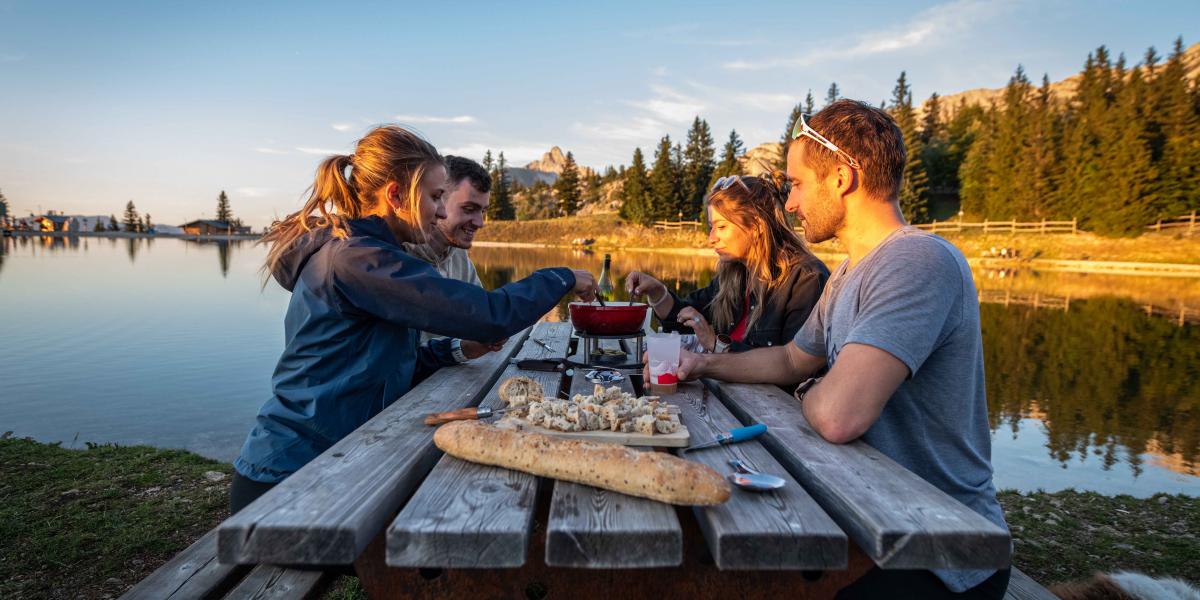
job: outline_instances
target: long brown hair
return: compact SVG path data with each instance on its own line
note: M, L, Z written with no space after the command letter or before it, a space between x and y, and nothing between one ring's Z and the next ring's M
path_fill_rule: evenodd
M800 237L794 231L783 208L785 197L781 182L769 176L758 177L748 176L739 178L745 186L735 182L727 188L714 190L706 197L706 207L716 208L723 216L745 233L750 241L748 255L741 261L721 261L716 274L719 281L719 290L711 305L711 313L718 333L729 333L741 317L746 292L759 301L748 317L748 329L761 317L768 294L786 281L791 270L797 267L798 261L809 253Z
M407 212L396 214L406 220L416 219L419 212L421 182L428 168L444 161L435 147L415 133L394 124L375 128L358 141L353 155L332 155L323 160L317 168L315 180L303 207L272 226L260 242L272 244L266 259L265 270L269 274L289 248L306 232L328 228L334 237L344 239L348 234L346 222L372 213L377 209L375 195L388 183L394 181L407 191Z

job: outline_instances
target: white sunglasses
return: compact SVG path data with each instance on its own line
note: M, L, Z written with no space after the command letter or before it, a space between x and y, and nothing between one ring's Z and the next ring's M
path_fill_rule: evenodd
M737 175L733 175L731 176L725 176L718 179L711 188L709 192L720 190L725 190L732 186L735 182L740 184L749 193L749 188L744 181L742 181L741 177Z
M803 136L810 138L844 159L852 168L861 169L859 162L854 158L831 142L807 124L805 117L802 113L795 122L792 129L791 139L795 140Z

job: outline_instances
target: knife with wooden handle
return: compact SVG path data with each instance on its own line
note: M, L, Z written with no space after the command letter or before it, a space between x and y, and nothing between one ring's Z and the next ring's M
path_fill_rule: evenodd
M466 408L444 412L428 414L423 421L427 425L438 425L452 421L461 420L470 420L483 419L504 413L515 407L508 407L496 409L485 407L468 407Z

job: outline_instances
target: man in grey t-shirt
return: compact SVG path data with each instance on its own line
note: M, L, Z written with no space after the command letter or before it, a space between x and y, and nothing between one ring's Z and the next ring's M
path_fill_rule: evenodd
M809 120L798 119L788 148L787 165L791 189L786 207L804 220L806 240L815 244L837 236L850 256L831 276L814 311L790 345L735 354L682 354L680 375L686 379L707 376L730 381L795 384L829 367L824 377L800 394L804 416L820 435L834 443L862 440L1002 528L1007 528L993 487L978 301L970 271L961 253L945 240L907 225L898 206L906 154L901 132L888 113L859 102L840 99ZM875 569L839 593L839 598L908 597L1003 598L1010 570L886 571Z

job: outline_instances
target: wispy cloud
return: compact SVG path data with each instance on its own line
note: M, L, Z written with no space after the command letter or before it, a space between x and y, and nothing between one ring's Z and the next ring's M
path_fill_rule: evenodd
M792 109L799 99L792 94L772 93L735 93L732 97L734 103L738 106L773 112L782 112Z
M347 152L343 150L308 147L296 147L295 149L301 153L313 155L323 155L344 154Z
M393 118L401 123L420 124L424 124L428 123L437 124L469 124L478 121L475 117L467 115L445 117L426 115L397 115Z
M956 0L951 2L926 9L907 22L897 27L862 34L850 46L822 43L816 48L804 54L787 58L731 61L723 64L726 69L737 70L761 70L785 67L804 67L826 61L854 59L925 47L945 42L949 39L968 31L1011 6L1010 4L984 2L983 0Z
M475 142L456 146L439 148L443 155L455 155L480 160L489 149L496 158L500 152L504 152L506 160L510 166L520 166L539 158L552 147L552 143L537 144L533 143L505 144L487 144Z
M645 116L617 122L591 122L587 123L577 122L571 125L572 131L597 139L640 142L660 138L668 129L667 125L657 120Z
M259 147L255 148L255 152L263 154L274 155L285 155L289 153L285 150L282 150L273 148L265 147Z
M26 58L26 54L6 53L0 53L0 63L13 63L22 61Z
M688 122L707 108L702 101L662 84L655 84L650 87L655 94L650 98L645 100L628 102L629 105L642 109L658 119L670 122Z
M356 127L355 125L348 123L335 123L330 126L335 130L341 132L346 132L350 131Z
M265 197L271 194L273 190L271 188L261 187L239 187L234 190L237 195L252 198L258 198Z

